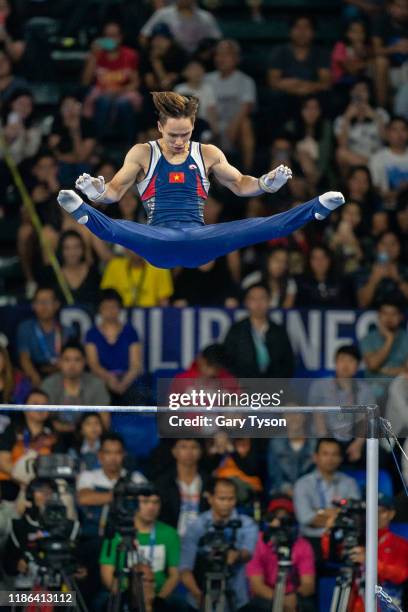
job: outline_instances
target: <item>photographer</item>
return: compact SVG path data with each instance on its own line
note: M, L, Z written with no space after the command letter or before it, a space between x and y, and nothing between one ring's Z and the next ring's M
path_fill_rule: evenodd
M180 553L180 542L176 530L168 525L157 520L160 512L160 498L158 492L152 485L146 484L138 498L138 507L134 515L133 521L136 546L139 556L139 569L143 574L143 587L146 606L146 610L183 610L182 603L172 594L179 581L179 573L178 569ZM108 590L112 592L125 591L128 587L127 579L123 578L118 586L118 579L115 574L119 546L122 540L120 533L116 532L111 540L105 539L102 546L100 561L102 582ZM119 564L119 570L123 569L125 561L125 555L120 553Z
M216 526L224 526L221 535L225 547L225 563L222 565L228 569L227 589L235 596L234 609L240 609L248 603L249 598L245 574L245 563L250 559L255 548L258 535L258 528L252 519L243 515L239 515L236 509L237 492L235 482L222 478L213 481L209 490L209 500L210 510L199 515L197 519L192 523L182 541L182 548L180 568L182 581L189 592L188 601L196 609L200 608L203 600L205 583L205 568L203 576L198 570L200 565L208 568L210 564L205 561L212 555L211 543L206 544L205 539L214 532ZM239 528L230 527L233 520L235 524L239 521Z
M35 561L38 543L51 535L43 526L45 509L58 492L56 483L52 480L41 478L36 478L27 486L26 498L30 505L25 511L21 518L12 520L11 532L6 543L3 561L3 566L6 573L11 576L24 575L28 577L29 569L28 557L32 557ZM79 531L79 522L66 519L58 536L60 540L66 540L73 543L76 539ZM33 584L29 585L27 579L27 586L34 586ZM31 579L35 580L34 574Z
M381 493L379 494L378 535L378 582L393 599L397 605L401 605L403 590L403 585L408 579L408 540L398 536L390 531L389 526L395 515L395 506L392 498ZM364 565L365 563L365 547L359 546L353 548L350 552L350 558L354 563ZM351 611L357 610L357 606Z
M253 557L246 566L246 573L248 577L252 594L251 605L253 610L270 612L278 578L279 564L284 553L287 557L289 550L291 565L287 576L283 608L284 612L307 611L315 608L309 598L313 595L315 588L315 573L313 549L307 540L298 535L294 514L293 503L289 497L283 495L277 497L270 502L268 508L267 527L264 532L259 536Z
M329 438L320 438L318 442L314 456L315 470L299 479L295 484L294 491L294 505L296 514L302 533L311 543L315 552L316 561L320 561L322 556L320 539L326 528L332 525L340 510L334 506L333 501L346 498L360 499L360 492L354 479L338 471L343 459L342 454L342 446L338 440Z

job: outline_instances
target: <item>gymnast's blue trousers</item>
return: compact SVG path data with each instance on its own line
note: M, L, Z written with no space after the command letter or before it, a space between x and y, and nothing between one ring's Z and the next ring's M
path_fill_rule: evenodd
M288 235L307 223L316 219L315 213L326 218L332 211L321 205L318 197L314 199L287 211L267 217L252 218L222 223L206 225L190 224L179 222L163 225L146 225L129 221L112 219L96 209L84 203L72 214L77 220L88 214L88 220L85 225L93 234L106 241L120 245L137 253L153 265L162 268L172 268L179 266L195 268L235 250L261 242Z

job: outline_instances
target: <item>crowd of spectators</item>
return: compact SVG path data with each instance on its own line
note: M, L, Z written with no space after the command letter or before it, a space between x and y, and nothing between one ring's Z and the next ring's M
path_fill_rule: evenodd
M336 347L333 377L313 382L308 391L311 405L379 403L408 453L408 336L405 323L408 295L408 9L407 0L346 0L339 4L336 19L342 20L344 35L329 46L321 46L313 18L300 12L291 16L286 43L270 42L269 54L254 71L239 40L224 38L216 13L224 1L154 0L144 3L150 15L137 31L130 31L127 22L108 16L93 26L86 58L69 92L62 87L58 103L42 105L30 69L35 49L26 24L35 8L0 0L0 235L0 258L18 254L21 270L12 289L28 313L14 334L0 339L0 402L83 407L153 403L154 399L143 364L144 340L124 315L127 308L214 306L246 309L246 317L231 325L221 345L206 346L172 383L172 391L191 390L192 380L198 388L240 390L239 378L288 379L296 375L295 357L286 327L270 320L269 309L377 309L377 321L357 344ZM270 610L278 573L278 557L259 532L259 513L266 511L269 523L296 519L300 529L292 551L293 570L285 594L285 610L316 611L318 580L324 572L321 540L340 512L333 502L342 497L360 499L364 492L353 476L364 467L364 443L351 420L316 414L311 424L295 411L287 413L287 437L268 440L231 439L224 433L200 442L195 439L157 440L156 424L147 417L97 411L85 413L78 410L0 413L0 540L4 548L3 582L16 585L30 574L24 551L39 529L39 516L57 486L34 476L34 459L61 452L76 460L79 473L69 502L68 538L78 539L80 563L77 579L89 606L96 612L104 610L110 593L127 587L115 583L115 565L121 538L115 530L107 537L105 527L115 485L125 473L134 484L146 485L133 519L139 544L148 561L141 569L148 610L185 610L202 606L204 586L199 573L201 539L213 522L241 521L227 554L236 606L246 610ZM195 269L159 270L134 253L100 241L55 204L60 188L71 188L82 171L111 180L131 144L159 138L150 90L171 90L199 97L200 105L193 138L218 145L240 170L257 176L281 163L292 167L295 177L274 196L265 195L242 202L214 183L203 214L207 223L272 214L295 206L328 189L344 191L347 204L318 227L312 224L287 236L235 252ZM381 556L380 581L393 585L396 602L408 577L408 545L387 530L397 511L399 521L408 522L408 507L385 496L380 499ZM84 338L75 326L61 325L59 315L67 296L56 276L52 257L54 253L72 299L95 319ZM103 209L114 218L147 222L133 187L119 202ZM247 1L247 18L259 25L272 17L261 1ZM402 491L387 448L381 449L381 467L389 473L395 494ZM353 550L355 563L364 563L364 548ZM25 183L26 197L18 189L15 167ZM26 200L30 199L42 228L40 240L37 223ZM402 473L408 483L408 462L400 458Z

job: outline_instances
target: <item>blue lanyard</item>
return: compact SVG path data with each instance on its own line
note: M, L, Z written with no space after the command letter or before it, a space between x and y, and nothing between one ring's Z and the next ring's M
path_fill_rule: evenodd
M322 481L319 477L317 480L317 486L319 497L320 504L319 507L323 509L326 508L327 501Z
M54 356L47 345L46 338L45 334L38 324L35 324L34 328L36 336L42 352L45 358L48 362L55 363L57 355L57 351L58 350L54 350ZM58 331L55 329L55 345L57 341L57 335ZM56 345L55 348L56 349Z
M322 479L318 476L316 482L318 491L320 504L319 508L327 508L331 506L331 504L332 500L327 500L327 498L323 485Z
M156 527L155 525L149 535L149 553L148 560L151 567L153 567L154 555L154 550L156 542Z

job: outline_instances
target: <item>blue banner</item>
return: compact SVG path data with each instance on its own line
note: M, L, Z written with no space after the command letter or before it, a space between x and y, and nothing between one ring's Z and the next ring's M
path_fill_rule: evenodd
M168 376L189 366L200 349L212 343L222 341L231 324L246 316L246 311L242 309L230 310L219 308L163 308L136 309L123 312L124 320L128 319L136 329L143 346L145 371L161 376ZM376 311L338 310L295 310L285 311L273 310L270 314L272 320L285 326L296 357L296 376L323 377L333 372L333 357L339 346L358 341L368 333L371 327L376 324L377 316ZM15 333L18 322L29 315L26 307L2 307L0 311L0 331L8 336L11 348L15 348ZM79 326L82 338L93 324L93 320L89 313L79 307L65 307L61 312L61 322L68 325L74 323Z

